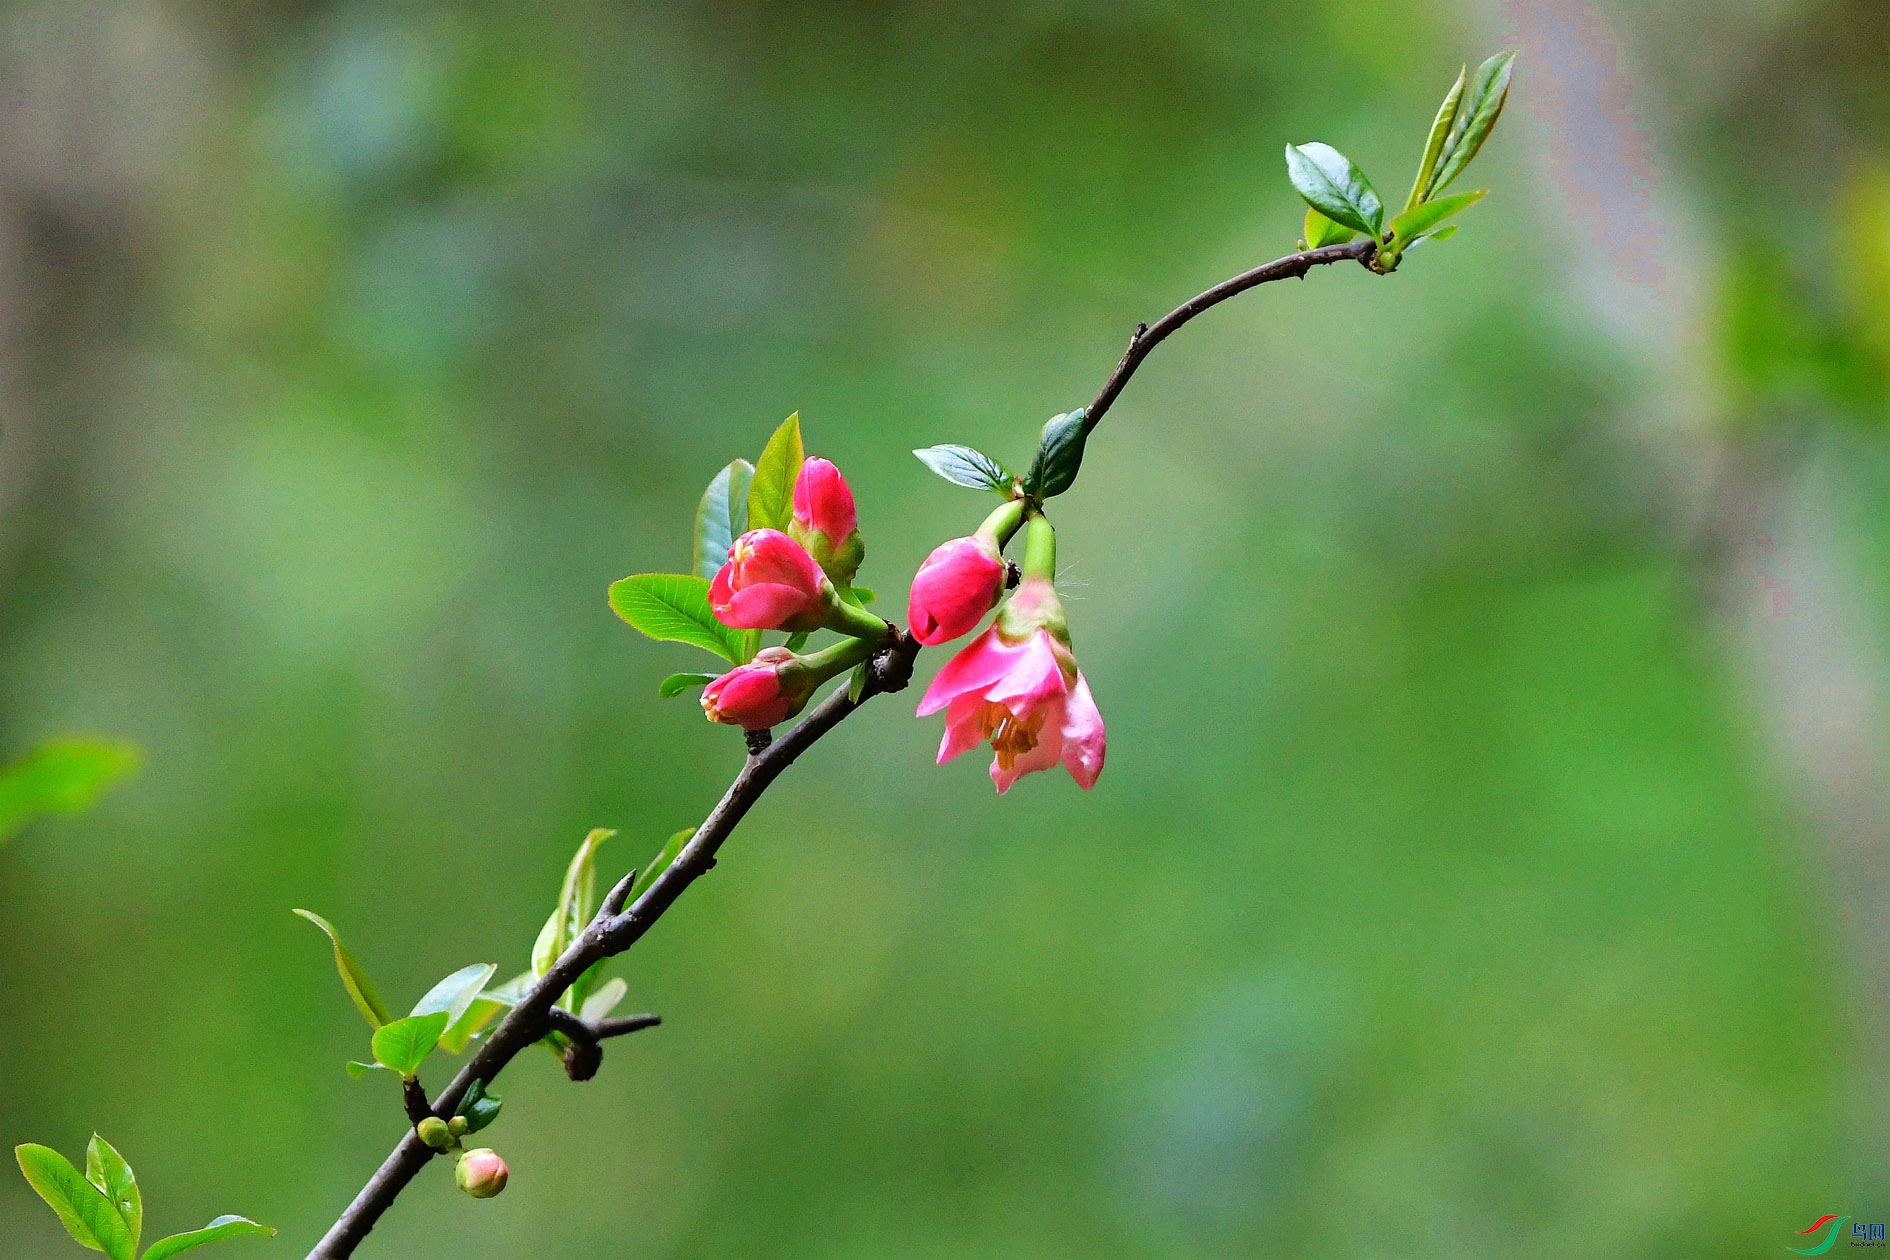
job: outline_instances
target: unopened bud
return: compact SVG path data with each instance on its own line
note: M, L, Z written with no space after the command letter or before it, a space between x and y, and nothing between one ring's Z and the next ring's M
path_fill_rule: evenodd
M456 1181L459 1188L473 1197L483 1199L495 1197L506 1187L509 1173L506 1165L496 1152L489 1148L478 1148L461 1154L456 1169Z
M445 1150L452 1144L455 1135L451 1133L448 1123L435 1116L428 1116L420 1121L416 1128L417 1134L426 1145L436 1150Z
M470 1129L470 1122L464 1115L456 1115L449 1120L447 1125L450 1135L456 1139L464 1136Z

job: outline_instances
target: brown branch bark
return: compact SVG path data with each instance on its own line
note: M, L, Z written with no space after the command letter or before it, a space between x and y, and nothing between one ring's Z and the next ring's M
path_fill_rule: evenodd
M519 1052L557 1029L573 1041L564 1066L574 1080L590 1079L601 1062L602 1040L658 1023L655 1016L634 1016L590 1025L553 1004L590 965L630 949L692 883L714 866L716 853L766 789L806 750L876 694L900 691L909 683L919 644L905 634L873 659L868 683L857 702L842 685L779 740L749 739L750 756L715 808L670 866L627 909L622 907L632 876L627 876L606 898L597 915L527 996L505 1017L466 1066L434 1100L432 1114L449 1120L475 1079L490 1084ZM1374 247L1369 240L1296 253L1240 274L1196 296L1151 325L1139 325L1127 349L1087 412L1086 429L1098 423L1155 346L1205 310L1263 283L1302 276L1314 267L1349 260L1369 265ZM345 1260L434 1154L409 1127L396 1147L306 1259Z

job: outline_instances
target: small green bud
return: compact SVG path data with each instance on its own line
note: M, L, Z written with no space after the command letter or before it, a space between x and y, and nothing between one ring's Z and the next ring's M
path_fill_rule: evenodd
M416 1131L421 1140L428 1146L436 1150L447 1150L455 1139L447 1123L435 1116L428 1116L418 1123Z
M463 1115L456 1115L448 1121L448 1130L454 1139L462 1138L470 1130L470 1121Z

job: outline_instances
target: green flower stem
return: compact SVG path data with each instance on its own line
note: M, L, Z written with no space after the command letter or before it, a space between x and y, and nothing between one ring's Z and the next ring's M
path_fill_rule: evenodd
M853 637L798 658L799 667L806 672L816 686L870 658L887 643L883 628L874 638Z
M992 512L979 527L976 534L988 536L994 539L1000 552L1005 548L1023 522L1026 504L1021 500L1012 500Z
M1022 573L1025 578L1037 577L1054 580L1056 567L1056 543L1054 530L1047 518L1040 512L1032 511L1029 515L1026 530L1026 547Z
M883 646L890 636L892 628L886 621L839 597L838 593L828 583L822 626L827 629L857 638L871 640L875 646Z

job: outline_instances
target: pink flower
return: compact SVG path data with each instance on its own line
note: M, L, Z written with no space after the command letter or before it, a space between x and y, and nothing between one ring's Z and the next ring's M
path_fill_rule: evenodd
M934 549L917 571L911 587L907 619L912 634L921 644L935 645L951 641L971 631L997 601L1003 586L1005 567L995 540L981 534L951 540Z
M818 531L836 545L857 529L857 514L853 496L844 478L834 464L822 458L809 458L804 461L793 490L793 517L804 530Z
M768 729L786 720L806 702L807 692L794 684L783 667L797 662L795 654L783 647L770 647L759 652L753 660L708 683L701 698L702 708L710 721L740 726L751 731Z
M718 571L710 587L710 602L714 615L727 626L740 629L813 630L820 627L823 614L823 589L826 579L818 562L798 542L778 530L760 529L746 532L731 546L728 562Z
M996 624L966 646L940 671L917 709L920 717L946 708L946 729L937 759L941 764L989 739L995 754L990 773L1001 795L1022 775L1063 764L1081 787L1092 788L1103 766L1107 746L1103 721L1069 648L1047 630L1039 627L1017 642L1005 639Z
M509 1175L508 1169L499 1155L490 1148L477 1148L464 1152L458 1159L455 1175L458 1187L471 1196L482 1199L494 1197L505 1188Z

